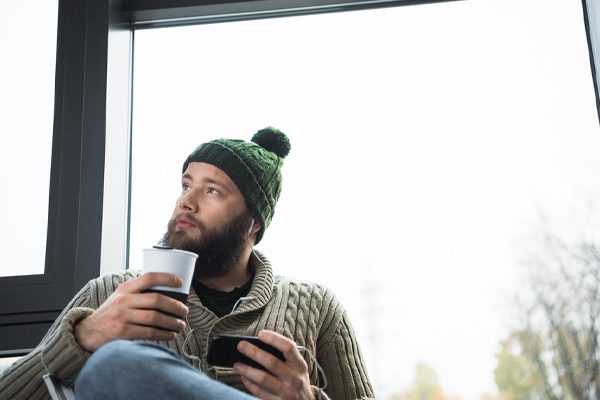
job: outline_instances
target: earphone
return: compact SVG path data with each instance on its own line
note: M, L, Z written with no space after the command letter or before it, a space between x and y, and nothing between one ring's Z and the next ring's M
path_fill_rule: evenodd
M248 232L248 236L251 232L255 222L254 217L251 221L250 228L249 226Z

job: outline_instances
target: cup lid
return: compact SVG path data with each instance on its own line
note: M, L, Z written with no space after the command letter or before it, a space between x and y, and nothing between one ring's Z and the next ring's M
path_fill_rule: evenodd
M144 252L161 252L165 251L183 254L196 258L199 256L195 253L183 250L176 249L172 247L166 246L153 246L152 248L148 248L141 250Z

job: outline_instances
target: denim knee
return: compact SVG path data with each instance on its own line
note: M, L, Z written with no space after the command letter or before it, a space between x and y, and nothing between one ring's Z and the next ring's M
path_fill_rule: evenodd
M134 342L123 340L118 340L106 344L97 350L89 359L81 371L76 381L75 386L76 395L88 395L92 398L88 393L95 393L98 399L104 396L111 396L115 393L125 393L134 388L138 379L144 379L150 382L155 381L157 377L162 375L162 370L165 366L178 364L179 368L193 367L183 362L180 357L169 349L154 343Z
M249 395L210 378L183 360L179 355L167 348L153 343L144 342L114 341L103 346L92 355L82 370L75 384L75 395L80 398L95 400L114 399L143 400L154 398L179 400L184 399L202 399L206 400L219 399L231 400L252 399Z

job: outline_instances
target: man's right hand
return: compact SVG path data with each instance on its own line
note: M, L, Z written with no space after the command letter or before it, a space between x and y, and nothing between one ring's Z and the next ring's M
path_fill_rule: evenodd
M92 314L75 325L74 330L75 338L82 348L89 352L93 352L108 342L121 339L135 340L167 341L176 339L176 332L181 332L186 326L185 322L177 318L166 315L160 311L167 312L176 315L186 316L189 311L187 306L176 300L158 293L140 293L153 286L181 287L182 281L179 277L165 273L147 273L132 280L122 283L112 295L96 310Z

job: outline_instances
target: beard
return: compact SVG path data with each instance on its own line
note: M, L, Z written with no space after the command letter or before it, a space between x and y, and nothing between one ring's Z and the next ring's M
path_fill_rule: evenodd
M222 226L210 229L199 221L188 214L178 214L170 220L167 231L159 243L161 245L192 252L198 255L195 266L194 279L215 278L227 275L241 258L247 245L246 238L247 226L251 217L250 213L245 212ZM190 238L184 230L176 231L177 220L183 216L196 225L201 234L200 238Z

